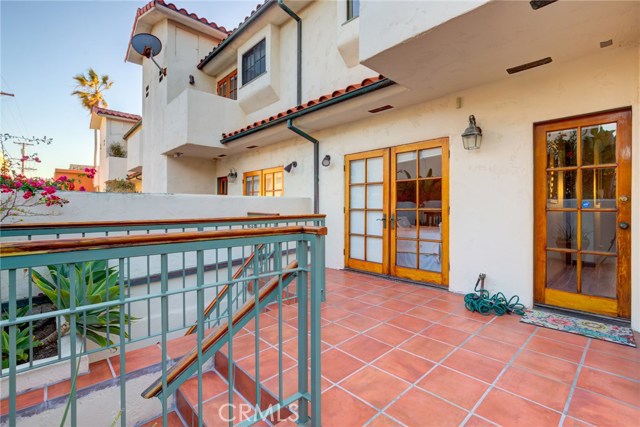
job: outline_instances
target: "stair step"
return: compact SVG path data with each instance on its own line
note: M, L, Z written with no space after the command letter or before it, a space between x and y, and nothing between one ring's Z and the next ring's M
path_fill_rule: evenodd
M173 412L168 413L168 427L185 427L185 425L180 417L176 411L171 411ZM160 416L143 424L139 427L163 427L163 418L164 417Z

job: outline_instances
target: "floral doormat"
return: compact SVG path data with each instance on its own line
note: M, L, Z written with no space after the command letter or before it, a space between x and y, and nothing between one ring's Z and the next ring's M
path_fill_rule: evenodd
M611 342L632 347L636 347L632 329L627 327L605 324L605 323L536 310L526 310L525 315L521 318L521 322L579 335Z

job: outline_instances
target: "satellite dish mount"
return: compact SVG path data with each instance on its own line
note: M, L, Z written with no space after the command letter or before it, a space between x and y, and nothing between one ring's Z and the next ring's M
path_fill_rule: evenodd
M152 60L154 64L158 67L163 76L167 76L167 69L162 67L155 61L154 57L160 53L162 49L162 43L156 36L146 33L141 33L133 36L131 40L131 44L134 50L139 54L147 58Z

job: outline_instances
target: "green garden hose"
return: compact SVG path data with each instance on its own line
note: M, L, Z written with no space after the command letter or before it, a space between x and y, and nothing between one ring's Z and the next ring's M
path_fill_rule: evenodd
M484 289L484 284L485 274L480 274L473 292L465 295L464 300L466 309L472 312L478 312L483 315L489 315L492 313L498 316L514 313L518 315L524 315L525 306L519 302L519 296L515 295L508 300L502 292L498 292L491 297L490 292Z

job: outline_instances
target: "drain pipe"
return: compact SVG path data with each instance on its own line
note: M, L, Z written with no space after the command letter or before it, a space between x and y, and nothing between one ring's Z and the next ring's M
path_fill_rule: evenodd
M302 102L302 86L301 82L302 72L302 22L300 17L284 3L284 0L278 0L278 4L280 8L284 11L292 18L296 21L297 25L297 90L296 105L300 105Z
M287 128L292 131L314 144L314 209L314 213L317 214L319 213L319 141L308 134L294 125L292 119L287 120Z

